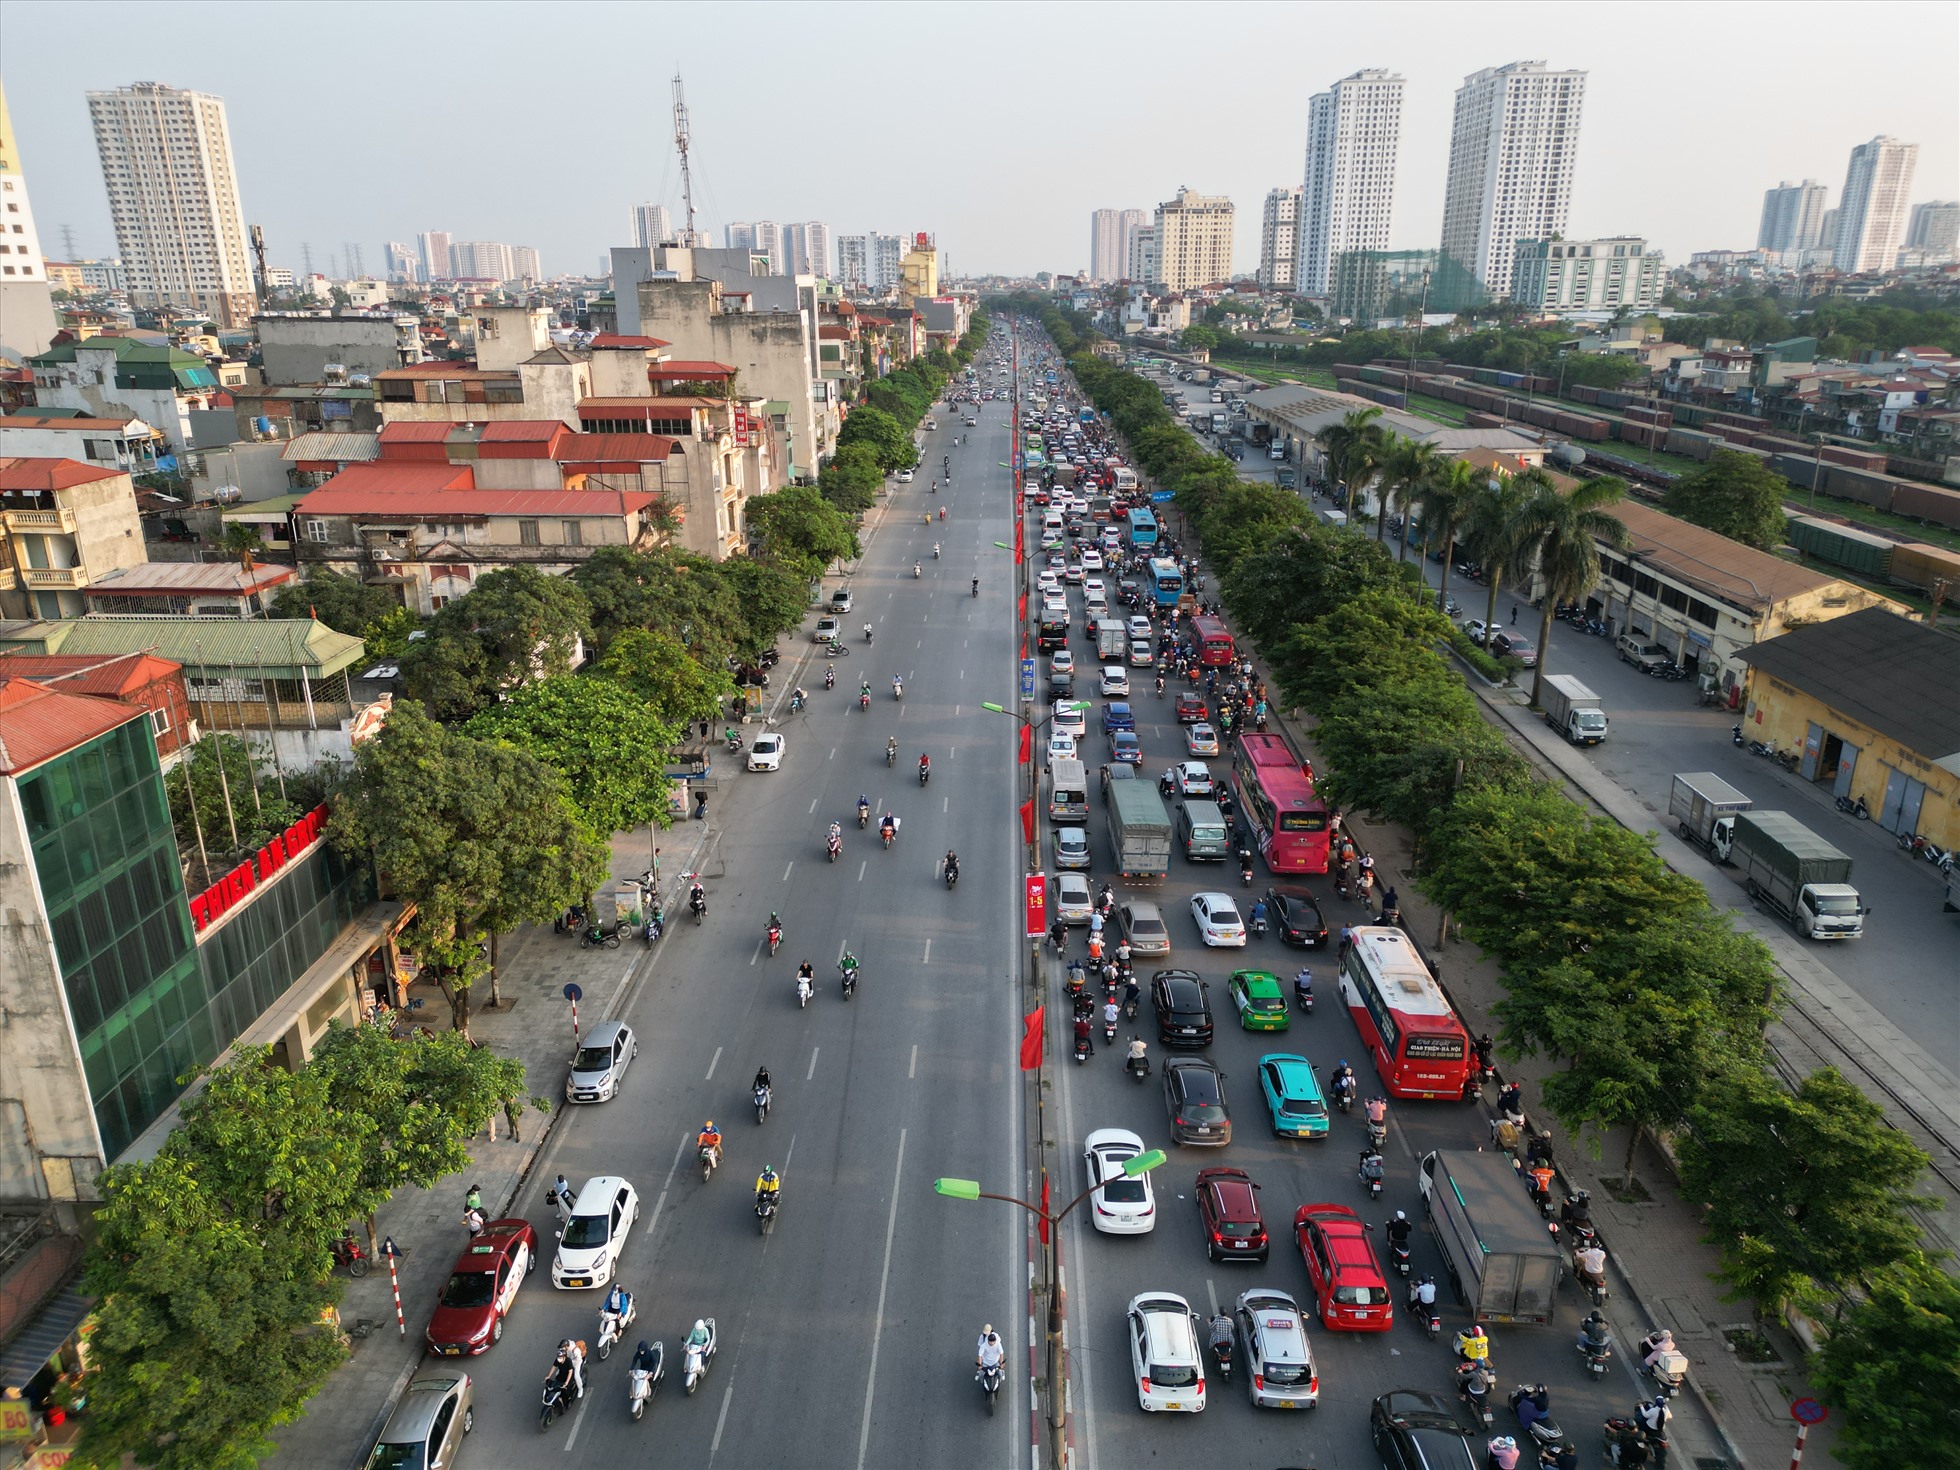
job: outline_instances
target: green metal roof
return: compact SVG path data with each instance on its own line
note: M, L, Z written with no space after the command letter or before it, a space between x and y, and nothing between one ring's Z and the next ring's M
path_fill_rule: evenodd
M227 619L187 616L155 618L94 618L0 622L0 649L18 649L39 654L108 655L148 650L190 668L224 668L249 678L262 673L276 679L320 679L346 670L361 660L365 648L361 638L336 632L313 619Z
M79 342L63 343L27 360L30 366L49 366L76 362L78 351L111 351L117 360L117 386L128 388L181 388L193 391L210 391L219 386L204 358L176 347L152 344L128 337L102 335Z

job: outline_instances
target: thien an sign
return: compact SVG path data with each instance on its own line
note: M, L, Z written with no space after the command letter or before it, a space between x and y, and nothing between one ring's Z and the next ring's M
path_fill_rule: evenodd
M320 839L328 814L327 806L321 805L273 838L250 859L240 864L189 901L195 931L200 933L305 852Z

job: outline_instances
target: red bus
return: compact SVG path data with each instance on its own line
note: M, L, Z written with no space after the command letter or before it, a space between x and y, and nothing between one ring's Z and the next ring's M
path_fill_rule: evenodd
M1468 1033L1406 934L1395 927L1364 926L1356 928L1339 976L1343 996L1388 1093L1398 1098L1461 1100L1472 1061Z
M1190 626L1196 644L1199 664L1206 667L1231 667L1235 661L1235 647L1232 637L1221 620L1208 614L1192 617Z
M1248 731L1239 737L1233 756L1233 782L1237 801L1268 868L1275 873L1328 873L1330 861L1331 820L1325 804L1317 795L1312 779L1281 735Z

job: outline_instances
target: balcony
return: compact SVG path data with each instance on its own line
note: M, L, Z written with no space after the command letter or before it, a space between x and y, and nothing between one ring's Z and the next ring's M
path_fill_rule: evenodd
M52 510L22 510L5 512L6 527L10 532L76 534L76 521L74 511L65 507Z
M10 592L18 590L19 583L14 569L10 567L0 567L0 592Z
M36 568L29 567L20 569L23 586L29 590L79 590L88 584L89 579L85 569L79 567L57 568Z

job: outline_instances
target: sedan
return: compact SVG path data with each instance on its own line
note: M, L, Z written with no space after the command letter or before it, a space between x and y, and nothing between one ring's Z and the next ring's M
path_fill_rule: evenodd
M1216 731L1209 723L1199 722L1186 726L1184 731L1187 753L1192 756L1215 756L1219 754L1219 745Z
M1050 764L1059 759L1079 759L1077 742L1074 736L1061 732L1051 731L1046 747L1044 763Z
M747 757L747 770L752 771L780 771L787 744L781 734L765 733L757 737L750 748Z
M1370 1429L1376 1451L1386 1470L1476 1470L1486 1463L1486 1456L1477 1451L1471 1431L1462 1423L1452 1402L1435 1393L1402 1388L1375 1398L1370 1412Z
M1099 1232L1117 1234L1139 1234L1151 1232L1155 1223L1154 1196L1148 1172L1125 1178L1122 1166L1146 1150L1140 1136L1123 1129L1102 1129L1091 1133L1084 1142L1085 1186L1098 1186L1089 1199L1092 1223Z
M1324 1328L1363 1331L1388 1331L1393 1325L1390 1288L1368 1237L1368 1228L1352 1208L1330 1203L1303 1204L1295 1214L1294 1229Z
M1092 549L1084 551L1082 555L1082 563L1085 573L1102 570L1104 565L1103 557L1099 551Z
M1179 724L1188 724L1208 720L1208 711L1204 700L1198 693L1182 692L1176 695L1173 702L1173 710L1175 718Z
M1076 672L1076 662L1074 654L1070 649L1057 650L1050 658L1050 674L1072 673Z
M1140 615L1136 615L1129 618L1127 626L1129 636L1133 639L1148 639L1154 630L1148 618Z
M1117 906L1118 926L1124 942L1129 945L1134 956L1141 958L1168 956L1172 948L1168 930L1157 905L1151 901L1137 900Z
M452 1465L473 1425L473 1384L469 1375L453 1368L434 1367L417 1375L402 1394L366 1464L369 1470L405 1470Z
M1076 926L1087 925L1094 910L1088 880L1079 873L1063 873L1057 875L1054 886L1054 913L1065 925Z
M819 617L813 633L813 641L819 643L836 640L841 633L841 624L839 618L832 616Z
M1133 767L1141 766L1143 756L1141 743L1134 731L1118 730L1110 733L1111 757L1112 761Z
M1318 1402L1317 1373L1305 1331L1304 1315L1290 1294L1268 1288L1252 1288L1238 1297L1236 1315L1246 1359L1248 1391L1253 1407L1314 1409Z
M1082 586L1085 599L1091 601L1107 601L1107 587L1102 577L1085 575ZM1083 549L1082 556L1086 572L1091 569L1090 559L1094 557L1095 563L1094 570L1101 570L1101 555L1092 547Z
M1224 1074L1203 1057L1174 1057L1164 1062L1164 1088L1167 1109L1172 1123L1173 1142L1193 1146L1224 1146L1230 1143L1231 1125L1224 1087Z
M570 1103L604 1102L613 1097L630 1063L637 1055L637 1042L631 1027L619 1021L602 1021L590 1031L579 1047L572 1062L565 1089L566 1100Z
M1083 579L1083 565L1078 561L1071 561L1066 565L1065 574L1065 581L1069 584L1080 584Z
M1252 970L1235 971L1228 981L1228 996L1238 1013L1242 1029L1249 1031L1284 1031L1290 1026L1290 1014L1287 1002L1278 978L1267 972Z
M914 479L914 471L910 468L898 470L897 479L900 483L912 483Z
M1315 899L1308 890L1300 886L1289 885L1268 889L1264 895L1269 917L1284 945L1305 948L1324 948L1328 937L1328 930Z
M1086 870L1091 866L1091 857L1085 828L1065 825L1054 830L1051 840L1054 863L1058 869Z
M1263 1264L1269 1257L1269 1238L1257 1201L1258 1187L1244 1170L1235 1168L1212 1168L1199 1171L1195 1189L1208 1257L1213 1262L1237 1260Z
M1270 1114L1274 1135L1281 1137L1327 1137L1330 1129L1329 1115L1309 1059L1295 1054L1272 1053L1259 1058L1258 1070L1262 1091Z
M1244 947L1247 942L1247 933L1242 919L1231 896L1221 892L1202 892L1193 896L1190 903L1191 912L1203 943L1209 947Z
M623 1245L640 1212L636 1189L624 1179L613 1176L600 1176L589 1179L576 1197L559 1237L559 1246L552 1268L553 1284L562 1289L598 1288L606 1286L615 1274Z
M525 1219L505 1218L490 1222L459 1254L425 1331L426 1351L437 1356L477 1355L502 1338L505 1319L526 1276L536 1267L538 1241L536 1231Z
M1045 568L1037 574L1036 580L1038 589L1045 593L1061 591L1062 586L1062 580L1060 572Z
M1178 795L1188 798L1212 799L1216 791L1216 784L1208 767L1204 762L1192 760L1180 763L1172 768L1171 774L1175 791Z
M1127 700L1130 694L1130 681L1127 669L1119 665L1107 665L1100 670L1100 692L1104 698Z
M1146 639L1132 639L1129 650L1129 663L1134 667L1150 667L1154 665L1154 651L1151 642Z
M1204 1048L1213 1040L1214 1024L1208 1001L1208 985L1193 971L1175 969L1158 971L1151 978L1150 995L1161 1044L1170 1047Z

